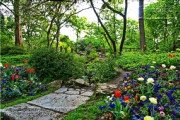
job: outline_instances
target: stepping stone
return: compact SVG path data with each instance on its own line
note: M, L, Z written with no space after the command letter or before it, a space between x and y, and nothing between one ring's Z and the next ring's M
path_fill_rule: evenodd
M68 88L68 91L74 91L74 88Z
M62 113L59 113L49 110L39 107L30 105L25 103L23 103L10 107L3 109L0 110L1 113L9 118L9 119L14 120L58 120L56 119L60 120L64 117Z
M63 93L67 91L69 89L67 88L63 87L55 91L55 93Z
M112 89L117 89L117 85L111 84L107 86Z
M92 91L87 91L81 94L83 96L88 96L88 97L92 96L94 92Z
M45 108L59 112L66 113L77 108L80 105L84 103L91 98L88 97L79 95L74 95L62 94L58 94L52 93L34 100L27 102L30 104L40 106L44 108Z
M80 92L75 90L73 91L66 91L65 94L75 95L79 95Z

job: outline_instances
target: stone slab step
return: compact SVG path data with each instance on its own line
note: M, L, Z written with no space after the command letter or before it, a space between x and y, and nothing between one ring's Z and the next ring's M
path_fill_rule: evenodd
M8 108L2 109L0 110L1 114L5 115L8 118L4 118L2 119L19 120L60 120L65 116L61 113L55 112L51 110L45 109L37 106L33 106L26 103L22 103L11 107L6 107Z
M48 109L63 113L66 113L77 108L80 105L84 103L91 98L88 97L79 95L60 94L52 93L50 94L49 94L34 100L28 102L28 104L35 105Z

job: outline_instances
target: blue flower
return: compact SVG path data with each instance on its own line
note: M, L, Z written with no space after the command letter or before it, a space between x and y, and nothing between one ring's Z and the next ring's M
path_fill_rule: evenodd
M6 84L7 82L4 78L2 81L2 84Z
M109 106L111 107L109 108L114 108L115 106L114 102L111 102Z
M46 90L48 89L44 86L46 85L41 85L40 88L45 91Z
M99 109L102 110L106 108L106 106L99 106Z
M132 120L140 120L134 115L133 115Z
M33 96L36 94L34 92L30 92L30 95Z

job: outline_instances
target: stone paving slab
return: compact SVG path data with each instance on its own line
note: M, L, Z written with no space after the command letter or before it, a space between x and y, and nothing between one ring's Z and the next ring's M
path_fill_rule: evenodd
M3 109L0 110L0 112L6 116L11 120L61 120L63 118L63 114L61 113L59 113L49 110L39 107L30 105L25 103L23 103L10 107Z
M80 95L84 96L88 96L88 97L92 96L94 92L92 91L87 91L85 92L84 92Z
M50 93L52 94L49 94L45 96L39 98L28 102L28 104L30 104L40 106L44 108L50 109L58 112L66 113L77 108L80 105L84 103L88 100L90 99L90 98L86 96L76 95L60 94Z

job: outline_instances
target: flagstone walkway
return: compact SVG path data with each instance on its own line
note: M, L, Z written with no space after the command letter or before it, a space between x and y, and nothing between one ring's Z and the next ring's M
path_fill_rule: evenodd
M5 120L60 120L65 117L66 114L71 111L76 109L79 105L83 104L88 100L89 100L92 95L93 95L95 91L90 87L83 88L79 89L72 88L68 88L64 86L54 92L36 99L28 102L27 103L23 103L3 109L0 110L0 112L6 117L2 119ZM98 88L96 92L99 90L101 91L103 90L111 92L116 89L117 89L119 81L123 79L124 74L127 74L121 70L120 69L121 74L117 78L110 82L106 83L100 84L97 86Z

